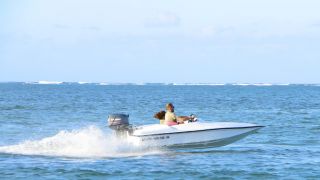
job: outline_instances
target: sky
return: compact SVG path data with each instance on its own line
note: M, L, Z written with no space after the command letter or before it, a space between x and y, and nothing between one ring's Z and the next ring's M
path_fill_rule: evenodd
M0 82L17 81L32 81L97 82L130 83L159 82L166 83L320 83L320 0L227 0L223 1L207 0L190 1L185 0L73 0L0 0Z

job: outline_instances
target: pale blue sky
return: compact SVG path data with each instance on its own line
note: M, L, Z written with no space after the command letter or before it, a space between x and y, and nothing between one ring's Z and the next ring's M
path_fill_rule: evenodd
M132 82L136 83L147 82L206 83L230 83L234 82L253 83L320 83L320 1L314 0L234 0L216 1L210 0L188 1L163 0L159 1L141 0L67 0L1 0L0 8L0 81L37 81L42 80L61 81L120 82Z

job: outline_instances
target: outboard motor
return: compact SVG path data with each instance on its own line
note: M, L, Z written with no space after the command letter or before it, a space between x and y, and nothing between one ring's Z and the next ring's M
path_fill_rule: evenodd
M132 131L132 127L129 123L129 115L125 114L110 114L108 117L108 124L109 128L114 129L116 133L119 136L123 136L128 134L126 133L131 133Z

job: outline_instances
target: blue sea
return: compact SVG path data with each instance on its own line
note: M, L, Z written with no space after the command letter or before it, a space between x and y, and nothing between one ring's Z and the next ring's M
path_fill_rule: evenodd
M0 179L164 179L320 179L320 86L316 85L278 84L280 85L264 84L129 84L40 82L41 83L25 83L0 83ZM159 123L152 115L163 109L167 102L172 102L175 106L177 115L195 114L203 122L228 121L253 123L266 126L257 133L230 145L217 148L195 149L191 148L181 149L169 148L143 149L132 147L117 140L107 126L106 122L108 114L115 113L126 113L130 115L130 123L137 125Z

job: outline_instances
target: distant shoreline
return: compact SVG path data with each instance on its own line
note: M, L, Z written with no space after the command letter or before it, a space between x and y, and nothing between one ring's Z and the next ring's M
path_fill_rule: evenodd
M295 86L299 85L306 86L320 86L320 83L128 83L98 82L83 82L81 81L77 82L73 82L53 81L34 81L20 82L10 81L6 82L4 81L0 82L2 84L7 84L11 83L12 84L25 84L46 85L76 85L74 84L81 85L112 85L122 85L143 86L157 86L155 85L162 86Z

